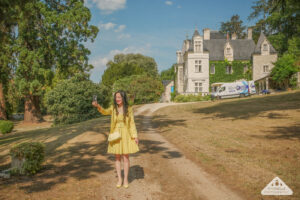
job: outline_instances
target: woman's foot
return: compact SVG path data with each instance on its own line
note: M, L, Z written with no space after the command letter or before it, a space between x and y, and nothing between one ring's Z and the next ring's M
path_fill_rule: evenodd
M122 183L122 180L119 180L116 186L117 188L121 187Z
M122 185L126 188L128 188L128 180L124 180L124 185Z

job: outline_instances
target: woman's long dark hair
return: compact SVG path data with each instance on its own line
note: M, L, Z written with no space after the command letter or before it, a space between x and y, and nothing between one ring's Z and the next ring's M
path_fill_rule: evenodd
M118 91L114 93L114 108L116 109L117 115L119 114L118 111L118 105L116 101L116 94L118 93L120 94L122 98L123 108L123 115L124 117L123 118L125 123L125 119L128 114L128 109L129 105L127 96L125 91L121 90L118 90Z

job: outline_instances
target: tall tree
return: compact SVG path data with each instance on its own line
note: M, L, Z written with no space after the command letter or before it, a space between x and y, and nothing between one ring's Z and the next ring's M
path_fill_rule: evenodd
M175 68L177 64L174 64L170 67L172 68L167 69L162 71L160 75L162 81L163 80L174 80L175 76L174 78L175 74Z
M234 33L236 33L239 38L241 38L245 36L246 35L242 32L245 30L245 26L243 26L243 21L241 20L239 15L233 15L230 20L230 21L225 22L221 22L221 26L220 31L225 34L228 33L231 35Z
M266 34L267 34L266 20L270 10L270 5L268 2L268 0L259 0L253 3L255 4L251 7L253 11L252 12L248 17L248 20L258 19L259 21L256 23L255 28L255 30L256 28L258 33L262 31Z
M88 62L87 56L90 52L81 44L89 39L93 40L96 36L98 32L98 28L88 24L91 18L90 10L84 6L83 0L42 0L33 0L25 4L24 9L16 8L19 15L17 34L17 38L15 44L16 54L18 62L16 73L16 84L20 93L22 93L25 99L25 104L24 121L34 122L42 120L40 109L40 98L44 92L46 86L50 86L55 73L59 73L62 77L68 77L78 72L89 71L92 67Z
M254 28L254 34L258 34L261 30L265 32L265 34L269 36L268 38L273 45L281 56L288 48L288 40L294 37L300 37L300 1L296 0L257 0L252 7L253 11L248 18L249 20L257 18L259 19Z
M141 68L149 75L153 77L157 77L158 76L158 72L157 65L155 61L152 57L147 56L137 53L139 54L128 53L130 54L118 54L114 56L114 60L113 61L108 63L108 67L112 62L115 63L122 63L127 62L125 63L136 65Z
M107 64L107 68L102 76L102 83L111 88L115 81L125 77L130 76L136 74L141 74L146 73L147 75L156 78L157 80L159 76L157 68L157 65L154 59L150 57L142 55L143 54L119 54L115 55L113 60L108 62Z
M8 85L8 82L11 78L12 69L14 60L13 55L13 51L11 47L13 43L14 32L14 28L17 22L17 18L18 16L15 8L18 6L22 8L23 4L31 0L23 0L25 1L17 0L13 1L7 0L2 0L0 3L0 47L1 45L0 52L0 119L7 119L6 98L6 93Z

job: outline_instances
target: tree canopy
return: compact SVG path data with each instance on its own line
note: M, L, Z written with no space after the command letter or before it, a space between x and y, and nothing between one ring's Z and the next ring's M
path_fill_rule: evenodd
M76 73L88 71L94 67L88 63L88 56L91 52L82 44L90 39L93 42L99 31L97 27L89 24L91 18L91 14L89 9L85 7L83 1L71 0L54 1L52 0L28 0L24 1L17 1L13 3L4 2L3 6L6 10L1 10L0 15L12 14L8 21L12 28L3 30L1 28L1 42L9 35L11 39L8 50L12 51L13 58L8 61L11 67L6 70L7 74L12 74L18 91L25 99L25 108L24 121L38 121L41 119L40 110L40 98L44 93L46 88L52 86L52 81L56 76L56 80L70 78ZM10 55L10 52L5 52L5 56ZM0 58L1 64L6 61ZM1 19L1 27L4 27L3 22ZM0 77L2 81L6 77ZM17 59L17 63L12 61Z
M243 22L240 18L240 16L236 14L231 17L230 21L225 22L221 22L221 26L220 31L225 34L228 33L231 35L234 33L240 38L244 37L245 35L243 31L245 30L245 26L243 26Z
M107 86L110 87L114 84L115 81L128 76L140 74L147 74L147 75L158 79L159 75L158 74L157 65L154 59L150 57L142 55L143 54L118 54L116 55L115 55L113 60L109 61L107 64L107 68L104 73L102 77L102 83Z

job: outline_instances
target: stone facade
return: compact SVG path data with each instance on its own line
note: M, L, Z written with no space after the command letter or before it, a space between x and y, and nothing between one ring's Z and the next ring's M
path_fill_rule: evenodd
M269 75L274 65L273 63L277 61L277 54L275 50L264 35L265 34L261 33L254 52L253 55L253 80L255 81Z
M204 95L209 93L209 67L210 61L224 61L225 59L229 61L237 60L244 61L253 61L253 80L260 79L270 74L271 69L274 67L273 63L277 61L277 54L275 50L264 35L262 32L256 46L252 38L252 29L248 27L248 36L244 39L238 39L236 34L232 34L232 38L230 39L228 34L226 36L218 31L212 31L207 28L203 30L203 36L200 35L197 29L194 32L192 39L187 39L183 41L182 49L176 52L177 58L177 66L174 71L177 72L176 83L176 91L181 94L196 94L201 93Z
M277 54L265 55L254 54L253 57L253 80L255 81L264 77L265 77L270 74L271 71L274 66L274 64L273 63L277 61Z

